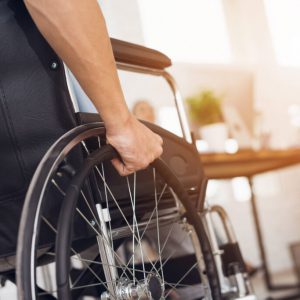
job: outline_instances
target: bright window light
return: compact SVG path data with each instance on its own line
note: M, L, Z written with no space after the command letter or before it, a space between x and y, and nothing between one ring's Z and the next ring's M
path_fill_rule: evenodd
M173 61L196 63L227 63L231 62L231 52L229 44L229 39L221 0L143 0L138 0L139 4L144 35L146 45L166 53Z
M273 43L274 48L277 60L280 65L289 66L300 66L300 20L299 16L300 6L300 0L265 0L265 6Z
M233 178L231 182L232 182L233 192L235 200L239 202L245 202L250 200L251 196L251 190L248 181L245 177L235 177L237 178Z
M177 135L182 137L182 132L179 121L177 112L176 107L172 106L163 106L158 109L157 114L157 121L160 126L172 132Z
M234 139L227 139L225 143L225 152L232 154L236 153L239 149L238 142Z

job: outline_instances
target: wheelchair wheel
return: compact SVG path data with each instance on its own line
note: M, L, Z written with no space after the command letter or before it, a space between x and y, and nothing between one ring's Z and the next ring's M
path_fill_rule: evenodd
M221 299L218 277L209 243L202 223L187 191L162 160L157 160L149 168L126 177L120 177L111 165L110 160L118 155L111 146L105 144L105 130L102 124L95 123L77 127L66 134L51 147L41 162L33 178L26 197L19 232L17 254L17 273L18 299L83 299L87 296L105 300L158 299ZM40 277L40 269L51 264L55 280L50 283Z

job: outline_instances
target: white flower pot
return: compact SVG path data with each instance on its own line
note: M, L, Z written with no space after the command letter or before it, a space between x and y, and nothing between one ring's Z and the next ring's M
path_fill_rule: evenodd
M225 123L214 123L216 124L207 125L200 128L200 132L202 139L206 141L208 145L210 151L215 152L224 152L225 150L225 145L226 141L228 138L228 131L227 127Z

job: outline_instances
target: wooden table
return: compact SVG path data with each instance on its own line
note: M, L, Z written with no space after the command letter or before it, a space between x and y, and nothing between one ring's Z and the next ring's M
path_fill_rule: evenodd
M220 153L214 153L201 154L200 157L205 169L206 176L210 179L230 179L236 177L247 177L251 190L251 205L254 222L263 269L264 270L266 286L270 290L279 290L295 288L295 285L274 285L269 270L259 217L256 200L253 187L253 177L258 174L300 164L300 148L295 149L279 150L270 150L252 151L254 150L241 151L234 154ZM280 299L300 299L299 293Z
M262 173L294 165L300 163L300 149L281 150L271 150L251 151L253 150L242 151L232 154L223 153L217 154L201 154L201 160L204 166L207 177L211 179L228 179L241 176L250 177Z

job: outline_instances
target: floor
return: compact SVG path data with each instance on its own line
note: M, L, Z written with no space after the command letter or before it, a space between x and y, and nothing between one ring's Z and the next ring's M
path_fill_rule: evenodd
M262 272L258 272L252 279L252 285L254 289L254 291L258 299L259 300L268 299L269 297L273 297L273 299L278 299L279 297L283 297L289 295L295 291L283 291L269 292L266 288ZM293 272L291 271L287 271L283 272L277 273L272 276L273 282L275 284L292 284L296 283L296 278ZM299 298L296 298L300 300L300 295Z
M287 295L287 292L280 292L272 293L268 292L265 286L262 272L260 272L254 276L251 281L256 295L257 295L257 299L260 300L266 299L271 296L273 296L275 300L276 299L283 296ZM17 298L16 290L15 286L11 283L7 282L5 286L6 287L0 288L0 300L16 300ZM289 284L297 282L294 275L292 271L288 271L284 272L278 273L273 276L274 282L275 283L285 283ZM300 300L300 296L299 299Z
M0 300L16 300L17 298L17 294L16 290L15 285L10 282L6 282L5 287L0 288Z

